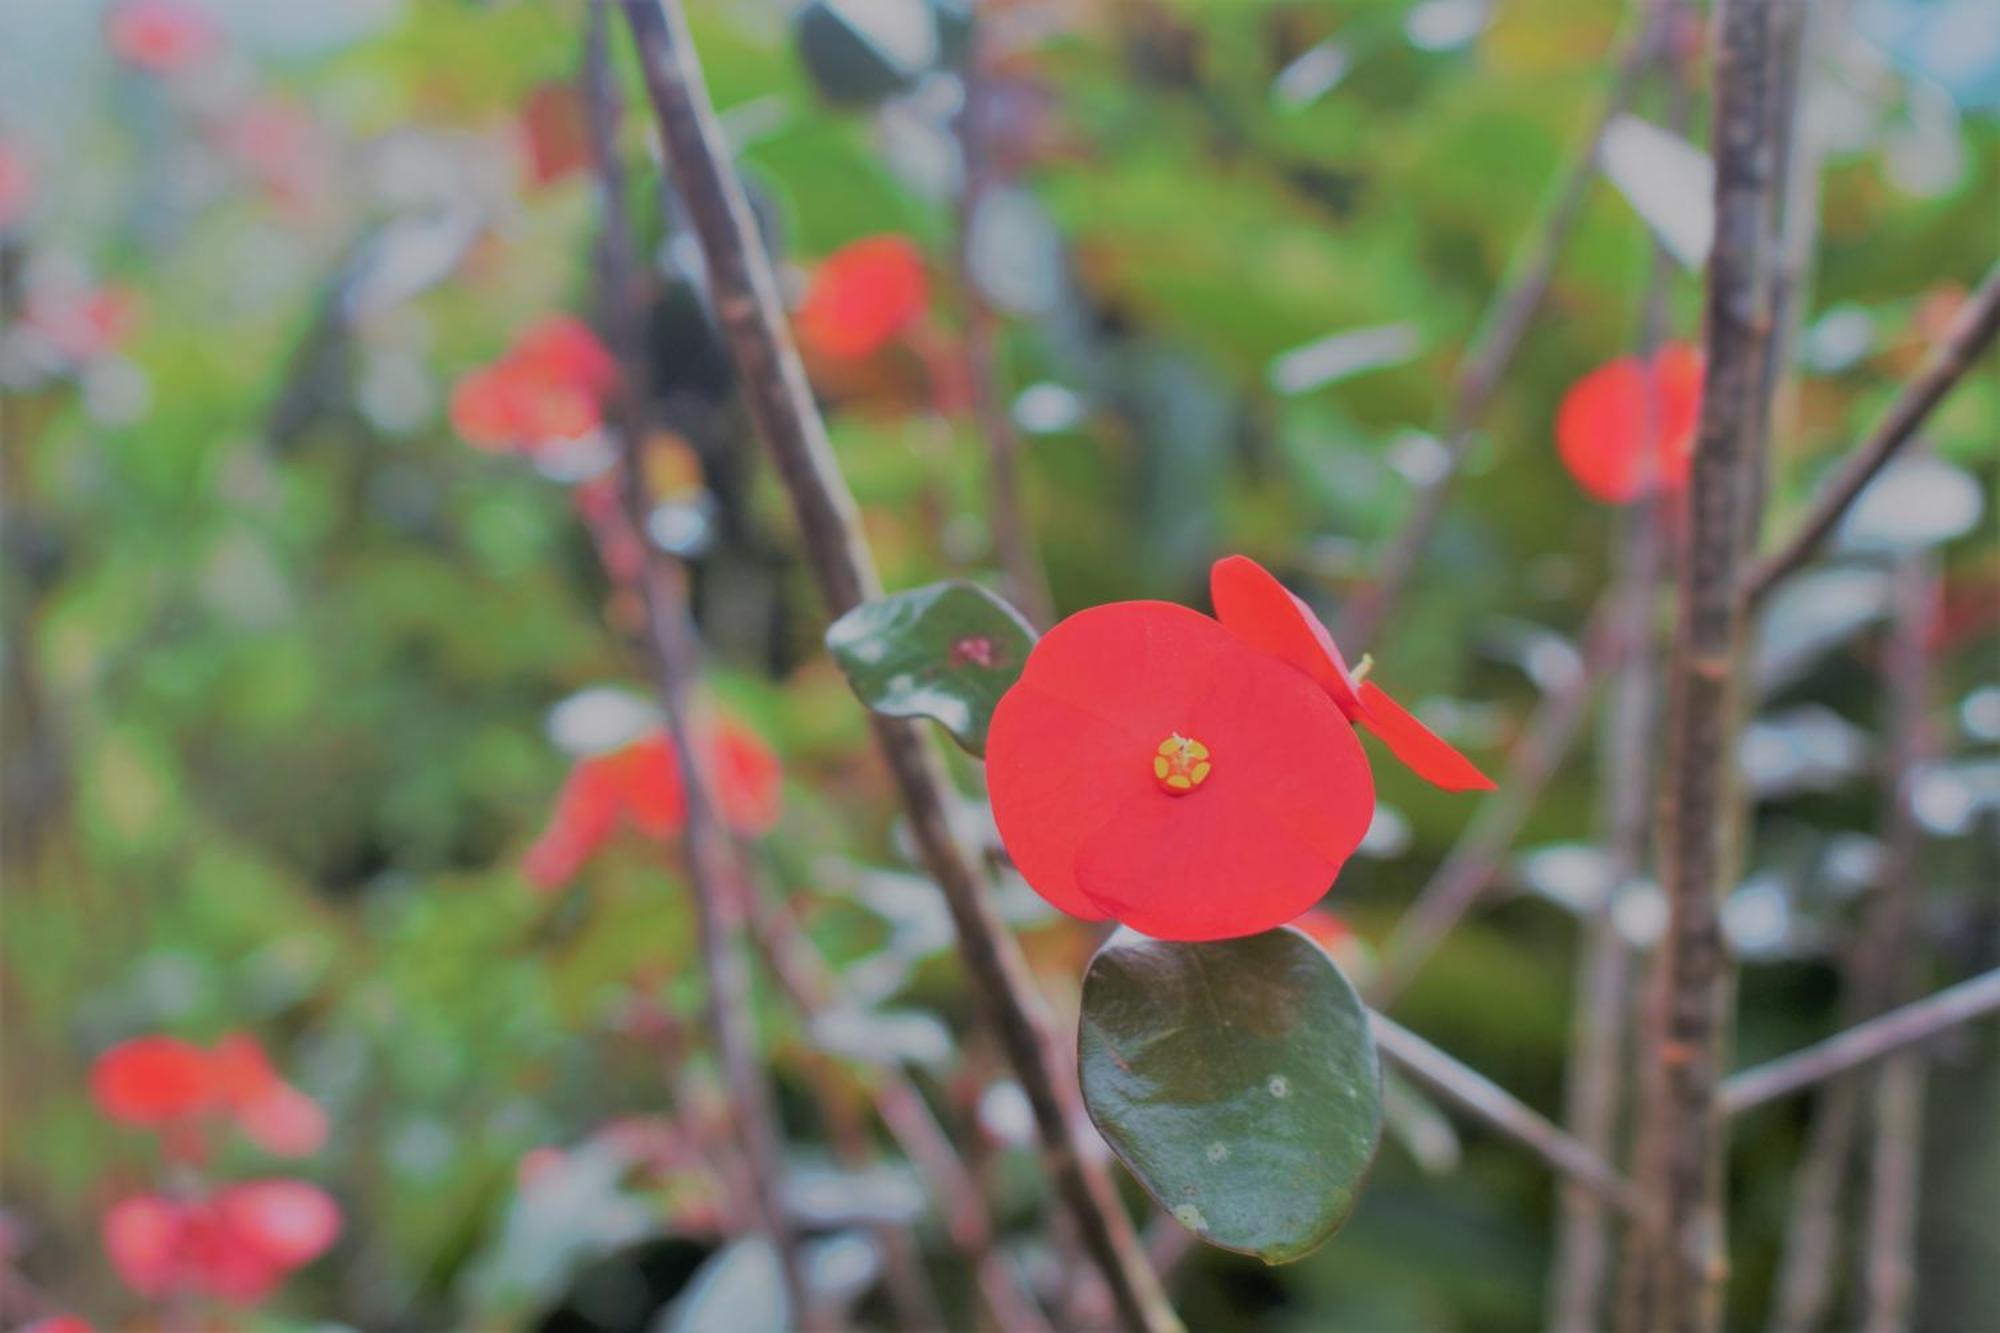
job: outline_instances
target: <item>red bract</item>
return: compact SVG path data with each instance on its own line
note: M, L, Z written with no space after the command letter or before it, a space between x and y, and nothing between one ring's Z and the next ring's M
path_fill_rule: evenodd
M1613 503L1625 503L1657 487L1675 491L1685 485L1690 467L1703 378L1701 356L1691 344L1671 343L1660 348L1650 363L1629 357L1610 362L1580 379L1565 396L1555 424L1559 456L1579 485L1595 498Z
M858 240L828 256L815 272L795 316L799 339L809 353L832 360L857 360L873 355L923 315L928 301L928 282L921 254L911 242L901 236L887 235Z
M233 1116L244 1135L263 1150L277 1156L302 1157L316 1152L324 1145L329 1129L327 1117L316 1101L281 1079L254 1038L239 1034L225 1038L214 1048L211 1058L216 1095L223 1108Z
M1086 610L1063 620L1039 641L993 715L987 750L990 799L1002 839L1021 874L1043 897L1065 912L1088 919L1112 918L1159 939L1206 940L1251 934L1291 921L1325 892L1369 826L1374 804L1371 775L1352 728L1314 683L1276 658L1250 648L1212 619L1177 604L1126 601Z
M319 1188L297 1180L271 1179L232 1185L209 1197L184 1201L151 1194L124 1199L107 1210L102 1227L105 1249L120 1278L138 1294L154 1299L186 1292L248 1306L267 1298L291 1272L317 1258L336 1241L342 1226L339 1207Z
M184 0L127 0L110 13L107 35L112 51L128 64L157 73L172 73L188 68L218 45L219 33L213 20L205 10Z
M567 316L552 316L528 328L498 362L466 374L455 386L449 407L452 425L463 439L479 448L527 453L587 435L600 424L600 402L616 383L617 363L587 326Z
M666 732L656 732L620 749L579 760L560 791L549 823L525 856L524 869L531 882L546 890L566 884L623 824L656 841L678 835L686 820L686 801L674 745ZM759 736L737 721L725 717L709 729L707 760L723 822L740 833L753 834L768 830L779 815L782 772L776 756Z
M322 1146L329 1130L325 1113L311 1098L281 1079L254 1039L241 1034L227 1037L210 1050L170 1037L143 1037L120 1044L98 1058L91 1075L92 1095L102 1113L115 1121L158 1128L177 1126L203 1114L227 1115L256 1145L275 1155L296 1157L312 1154Z
M1249 647L1284 661L1308 675L1350 721L1376 735L1398 759L1424 779L1448 791L1491 789L1495 784L1454 747L1437 736L1375 684L1358 678L1348 667L1331 636L1314 612L1258 563L1241 555L1224 558L1211 568L1211 593L1220 622Z
M102 1114L115 1121L135 1125L158 1126L199 1113L211 1106L213 1091L209 1054L195 1045L170 1037L150 1036L130 1040L108 1050L94 1063L90 1081L92 1096Z

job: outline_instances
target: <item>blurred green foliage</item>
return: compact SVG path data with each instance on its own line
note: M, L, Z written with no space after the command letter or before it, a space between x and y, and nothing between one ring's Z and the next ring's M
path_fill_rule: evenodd
M98 6L17 6L0 17L0 140L26 148L33 212L1 250L9 329L62 282L115 283L137 302L130 339L71 366L5 365L6 784L4 1188L13 1262L62 1304L118 1327L138 1309L107 1271L94 1232L103 1205L153 1178L145 1140L100 1122L84 1095L91 1057L125 1035L256 1030L335 1121L333 1145L306 1168L347 1210L347 1239L289 1287L264 1328L526 1326L561 1302L570 1269L530 1291L500 1280L523 1154L582 1143L622 1116L715 1114L706 1058L675 1044L700 1025L686 905L670 855L630 838L559 895L537 897L517 869L567 763L545 732L548 709L588 685L644 685L564 486L454 440L444 414L451 383L541 313L590 308L593 191L581 174L534 184L523 165L521 112L534 90L576 76L582 13L576 5L383 0L359 6L226 6L227 78L181 82L121 67L101 46ZM1075 407L1024 419L1030 509L1060 607L1151 595L1198 603L1208 560L1242 549L1327 607L1363 578L1411 489L1398 465L1440 421L1453 369L1603 91L1622 6L1510 0L1463 44L1420 49L1402 3L1243 3L997 4L1012 219L993 236L999 276L1042 275L1005 309L1002 378ZM858 709L817 644L822 625L778 494L737 414L685 281L655 313L666 417L693 442L724 505L696 586L720 695L775 743L787 767L785 819L759 853L832 957L886 983L873 1000L950 1023L948 1058L918 1079L964 1151L998 1156L1010 1240L1041 1270L1054 1263L1027 1152L979 1125L979 1087L996 1075L921 894L898 896L895 817ZM1495 769L1538 696L1518 643L1572 639L1605 578L1615 516L1586 502L1554 461L1550 421L1569 382L1632 345L1652 247L1629 205L1595 186L1412 594L1378 653ZM1944 288L1972 283L1993 255L2000 133L1990 111L1949 117L1956 173L1915 190L1894 169L1931 94L1877 59L1850 138L1829 153L1800 384L1777 446L1774 530L1912 370ZM1528 1326L1542 1298L1552 1182L1515 1149L1469 1130L1456 1169L1429 1174L1390 1135L1353 1222L1332 1245L1288 1269L1202 1251L1175 1289L1191 1328L1489 1329ZM935 336L956 336L948 137L935 84L880 110L822 105L775 1L693 6L707 76L784 260L799 269L858 236L905 231L933 256ZM914 354L865 386L828 386L833 434L893 587L988 572L978 433L932 411ZM1574 921L1527 893L1470 920L1409 995L1402 1018L1539 1107L1559 1106ZM1863 764L1762 806L1755 870L1778 848L1797 931L1745 974L1737 1049L1747 1061L1813 1038L1834 1020L1831 955L1853 906L1827 886L1829 838L1873 826L1879 797ZM1993 1079L1970 1065L1940 1073L1924 1239L1923 1324L1949 1328L1996 1307L1989 1198L2000 1182ZM1473 808L1383 765L1380 795L1409 834L1348 869L1336 901L1364 938L1381 938ZM1737 1141L1734 1316L1759 1320L1803 1116L1790 1106L1753 1116ZM1926 850L1924 882L1942 965L1993 961L1993 796ZM1936 718L1947 757L1993 755L1959 703L1993 674L1991 517L1941 556L1969 628L1942 651ZM828 1132L811 1032L775 1002L763 1013L792 1142L823 1158ZM1328 334L1406 325L1410 354L1316 388L1274 388L1273 359ZM1879 721L1871 628L1859 625L1773 702L1821 701L1864 730ZM2000 381L1970 381L1930 429L1937 453L1992 477ZM1591 839L1597 780L1586 746L1540 800L1523 847ZM1022 909L1056 1008L1071 1013L1089 932ZM699 1181L646 1176L640 1217L706 1249ZM626 126L648 246L679 263L638 117ZM285 187L231 136L272 106L294 126ZM1348 73L1306 99L1273 93L1281 70L1328 43ZM1845 311L1868 330L1852 357L1827 354L1826 319ZM1698 284L1675 275L1673 330L1696 333ZM1844 47L1815 76L1848 91L1864 83ZM632 1238L574 1235L580 1260ZM1665 90L1649 85L1636 110L1658 120Z

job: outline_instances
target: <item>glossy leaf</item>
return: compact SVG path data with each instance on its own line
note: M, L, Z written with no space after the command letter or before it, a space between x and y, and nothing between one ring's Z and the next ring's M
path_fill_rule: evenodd
M1019 674L1036 637L1027 622L1002 600L970 582L948 581L898 593L854 608L827 629L826 643L857 696L873 711L893 717L928 717L941 723L961 746L975 755L983 754L993 707Z
M1190 944L1158 941L1120 930L1093 959L1084 979L1079 1045L1082 1090L1089 1114L1117 1153L1174 1218L1208 1243L1281 1264L1299 1258L1330 1237L1348 1217L1379 1140L1382 1117L1379 1067L1365 1010L1352 986L1323 951L1297 930L1285 928L1234 940Z

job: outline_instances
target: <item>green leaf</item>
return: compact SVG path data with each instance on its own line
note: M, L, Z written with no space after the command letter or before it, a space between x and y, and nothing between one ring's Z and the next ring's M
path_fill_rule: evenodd
M1094 957L1084 978L1079 1046L1082 1091L1090 1117L1142 1184L1183 1225L1211 1244L1278 1264L1298 1259L1330 1237L1348 1217L1377 1146L1381 1127L1380 1074L1366 1011L1351 985L1319 946L1288 927L1245 938L1199 943L1158 941L1121 929Z
M1036 637L1018 612L986 590L968 582L948 581L906 591L857 606L828 628L825 641L859 699L875 712L894 717L929 717L941 723L967 752L983 756L987 731L996 702L1017 677Z

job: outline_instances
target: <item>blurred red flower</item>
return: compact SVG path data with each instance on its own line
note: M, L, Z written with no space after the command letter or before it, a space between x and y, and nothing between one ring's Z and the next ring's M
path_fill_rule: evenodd
M1648 363L1633 357L1619 358L1578 379L1565 396L1556 418L1558 455L1579 485L1594 498L1613 503L1627 503L1657 486L1672 491L1684 486L1690 469L1703 380L1703 367L1698 349L1687 343L1666 343Z
M40 1319L24 1327L21 1333L94 1333L93 1327L82 1318L68 1315L60 1315Z
M1375 684L1358 678L1348 667L1330 634L1314 612L1257 562L1238 554L1218 561L1211 570L1211 594L1219 621L1246 645L1293 665L1319 685L1348 720L1377 736L1398 759L1424 779L1448 791L1491 789L1495 784L1454 747L1436 735Z
M130 65L156 73L174 73L188 68L219 45L220 32L213 19L203 8L186 0L126 0L111 11L107 23L107 36L112 52Z
M1057 908L1084 919L1112 918L1159 939L1204 940L1252 934L1291 921L1320 898L1366 832L1374 809L1372 777L1351 727L1315 682L1195 611L1162 602L1121 602L1073 614L1043 636L994 713L987 748L989 793L1003 843L1026 881Z
M586 111L576 86L568 81L555 81L541 85L529 93L523 105L520 125L532 183L543 187L579 170L590 162L590 148Z
M504 452L533 453L550 444L577 439L595 430L601 420L600 403L617 382L616 361L588 326L569 316L547 317L524 332L498 361L468 373L455 385L450 404L450 418L457 433L473 446Z
M80 365L115 350L129 338L137 322L138 298L130 289L112 285L97 287L48 287L31 294L22 323L68 363Z
M909 239L892 234L858 240L830 254L816 269L795 315L799 340L808 354L836 361L860 360L876 353L923 315L928 302L928 283L922 255Z
M674 743L664 731L657 731L619 749L578 760L558 794L550 821L525 855L524 870L532 884L552 890L570 881L623 824L654 840L667 840L680 832L686 820L686 801ZM708 766L723 821L740 834L762 833L775 823L781 807L781 767L774 752L754 731L726 716L707 729Z
M322 1147L329 1131L326 1115L315 1101L280 1077L255 1039L239 1033L225 1038L211 1050L164 1035L141 1037L116 1045L98 1058L91 1073L91 1091L98 1108L108 1119L155 1128L177 1127L198 1116L211 1114L229 1117L251 1141L274 1156L307 1156Z
M112 1120L134 1125L157 1126L203 1112L213 1103L212 1066L206 1050L173 1037L149 1036L130 1040L109 1049L96 1060L91 1073L91 1093L101 1113Z
M213 1297L238 1305L254 1305L269 1296L292 1272L316 1259L335 1242L343 1225L338 1205L323 1191L305 1182L270 1178L229 1186L207 1197L187 1201L150 1193L121 1200L108 1209L102 1223L103 1243L113 1266L127 1286L144 1297L157 1298L183 1293Z

